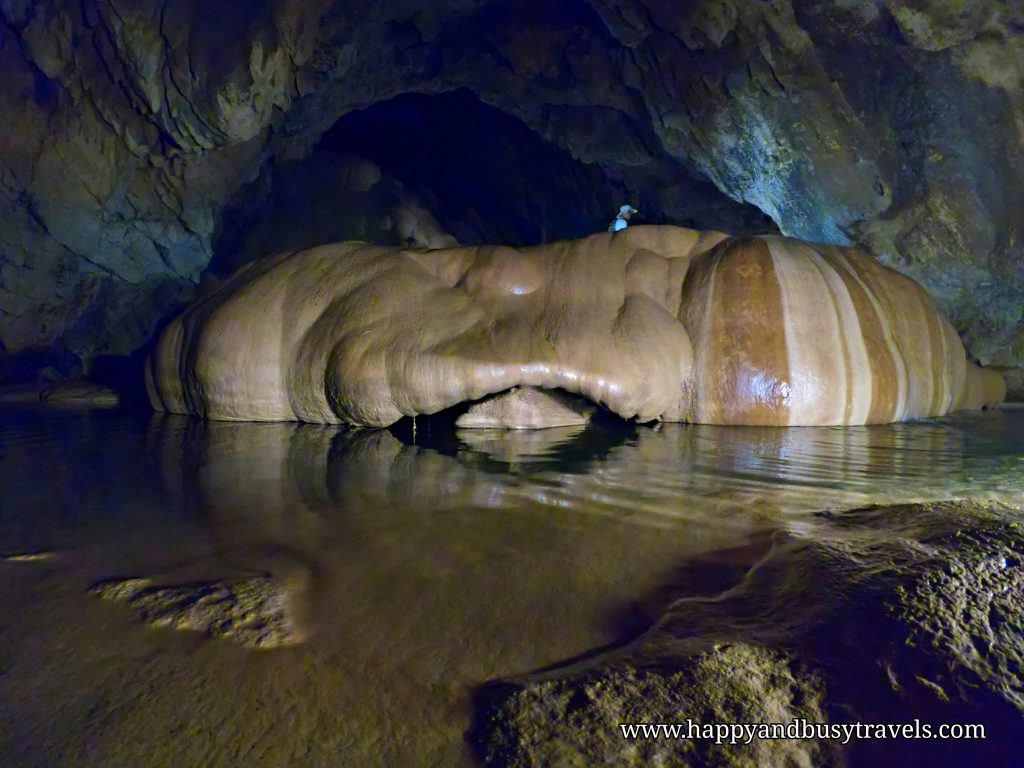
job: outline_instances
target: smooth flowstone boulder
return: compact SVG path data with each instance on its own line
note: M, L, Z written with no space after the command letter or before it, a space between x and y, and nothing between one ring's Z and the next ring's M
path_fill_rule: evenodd
M517 387L556 389L586 399L626 419L750 425L827 425L880 423L945 414L958 407L992 405L1003 397L1001 378L969 364L959 337L920 286L861 252L778 237L737 238L667 226L637 226L621 232L523 249L491 246L415 251L346 242L275 256L247 265L166 328L148 362L146 373L151 403L159 410L230 420L282 420L386 426L405 416L434 413Z
M154 626L200 632L213 637L223 637L248 648L263 649L294 645L302 642L304 637L289 612L289 597L282 585L270 577L260 576L226 582L198 582L181 585L157 586L150 579L142 578L106 581L92 586L91 591L105 600L126 605L139 613L145 622Z
M462 428L534 429L587 425L594 412L594 407L579 398L574 398L558 391L542 390L532 387L516 387L509 391L475 404L456 420L456 426Z

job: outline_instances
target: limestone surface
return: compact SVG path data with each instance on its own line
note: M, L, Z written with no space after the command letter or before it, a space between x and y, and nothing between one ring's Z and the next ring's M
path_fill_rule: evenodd
M636 641L582 662L496 683L485 693L474 738L489 766L562 765L938 765L951 767L979 761L1008 768L1020 764L1020 725L1024 710L1024 621L1020 607L1024 586L1024 542L1020 530L1021 509L980 500L876 507L821 515L818 521L776 541L766 556L736 585L712 597L680 597ZM619 722L682 723L688 717L700 722L788 722L795 717L831 723L923 723L936 730L940 723L982 724L986 740L852 739L849 743L771 742L719 752L707 743L664 739L627 741L616 734Z
M646 215L737 231L738 211L763 211L787 236L866 247L923 284L962 334L974 359L1019 369L1024 361L1024 240L1021 236L1024 102L1024 6L1016 0L889 0L874 3L797 0L578 0L562 3L410 0L369 4L285 0L269 5L242 0L217 6L152 0L39 4L7 0L0 5L0 338L12 351L34 344L63 344L78 355L132 351L144 343L162 318L193 296L199 273L210 261L225 211L247 183L269 183L279 168L310 156L320 137L341 117L404 93L433 94L459 87L514 117L535 133L627 188ZM594 198L581 184L559 215L579 210ZM550 182L550 168L524 168L519 183ZM339 207L353 196L337 187Z
M647 765L671 765L679 768L787 766L842 766L836 748L825 740L756 739L748 744L715 744L714 739L666 738L623 738L620 724L686 723L707 724L737 722L790 723L799 718L812 723L826 723L822 682L784 654L749 645L723 645L699 654L673 669L636 668L628 664L602 667L574 680L555 679L516 689L487 713L491 725L485 741L486 765L522 768L540 765L629 767Z
M813 245L782 237L737 238L668 226L634 226L622 232L524 249L492 246L416 251L345 242L250 263L167 327L146 365L147 388L156 409L229 420L280 420L386 426L405 416L430 414L521 386L557 390L582 397L626 419L760 425L833 425L880 423L946 414L957 407L991 405L1003 398L1001 378L970 366L957 334L918 285L857 250Z
M268 577L254 577L226 582L200 582L170 586L157 586L150 579L140 578L107 581L94 585L90 591L105 600L126 605L140 614L146 623L161 627L200 632L211 636L227 638L245 647L263 649L292 645L302 642L303 637L289 614L287 594L276 581Z

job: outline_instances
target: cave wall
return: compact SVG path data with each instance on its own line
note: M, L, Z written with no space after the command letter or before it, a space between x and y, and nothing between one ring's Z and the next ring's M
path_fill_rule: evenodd
M0 0L0 286L0 340L9 351L35 344L58 344L83 355L134 350L150 337L159 319L191 296L211 256L225 206L272 164L302 161L340 116L401 94L467 89L636 194L653 220L693 219L700 200L709 200L705 216L735 227L744 203L756 205L788 235L834 243L859 243L924 284L963 335L971 354L984 363L1018 366L1024 361L1024 257L1020 231L1024 197L1023 7L1008 0L935 0L819 3L806 0L578 0L561 3L461 0L438 5L421 0L314 3L302 0L202 4L197 0L89 0L40 3Z

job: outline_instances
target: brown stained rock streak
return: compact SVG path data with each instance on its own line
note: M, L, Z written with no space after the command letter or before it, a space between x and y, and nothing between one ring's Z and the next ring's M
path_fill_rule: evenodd
M710 293L703 305L708 313L709 339L704 343L715 348L708 359L715 361L714 366L703 368L700 373L707 377L705 398L715 398L714 409L722 423L761 425L774 424L789 411L789 368L785 338L776 330L781 312L781 297L779 283L767 245L761 238L731 240L721 246L714 263L714 283L709 283Z
M857 274L851 263L841 250L831 247L820 248L822 255L842 281L856 312L858 326L865 348L872 387L866 423L882 423L897 419L900 381L897 369L896 350L886 326L882 312L877 301Z

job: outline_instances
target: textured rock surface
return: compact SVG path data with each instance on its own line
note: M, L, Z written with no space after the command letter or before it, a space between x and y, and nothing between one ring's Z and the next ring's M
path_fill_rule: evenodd
M154 408L220 419L283 420L386 426L405 416L434 413L518 386L558 389L584 397L627 419L763 425L865 424L947 414L957 406L992 404L1002 399L1000 376L968 365L959 338L918 285L856 250L818 247L779 237L737 239L673 227L635 226L621 232L521 250L491 246L422 252L343 243L253 262L167 327L146 367L147 383ZM977 380L967 403L967 379Z
M248 183L274 173L274 166L307 157L320 136L344 114L403 93L466 88L632 191L650 220L695 221L702 227L732 228L724 196L759 207L789 236L867 247L926 286L982 363L1019 366L1024 357L1024 262L1019 213L1024 205L1022 6L1009 0L849 3L743 0L589 0L552 4L513 0L360 4L287 0L269 6L242 2L218 6L150 0L42 4L5 0L0 5L0 313L0 337L9 350L57 342L80 354L137 349L169 310L193 296L199 273L209 262L224 206Z
M225 637L245 647L265 649L299 643L304 638L289 615L287 595L281 586L269 577L254 577L227 582L200 582L176 586L155 586L151 580L143 578L107 581L94 586L91 591L105 600L126 605L138 612L146 622L155 626L200 632L217 637Z
M740 584L718 596L680 599L671 605L645 635L625 647L578 664L496 684L485 697L476 736L489 765L634 765L669 756L671 764L712 766L785 764L842 765L921 764L952 766L979 761L1008 768L1019 763L1020 724L1024 711L1024 621L1020 608L1024 582L1024 543L1019 526L1021 509L985 502L966 501L871 508L825 516L811 528L781 538ZM836 723L923 722L936 729L939 723L982 723L986 729L986 741L852 740L838 755L813 742L794 742L810 754L756 755L733 749L718 755L707 743L612 739L619 722L789 721L795 716ZM758 745L760 749L784 748L771 742Z
M629 665L604 668L573 681L555 680L522 688L500 702L488 716L493 724L486 746L486 764L505 766L614 766L669 765L684 768L711 766L755 768L762 766L841 766L835 747L824 740L755 740L749 744L715 744L714 739L624 739L618 725L633 723L684 723L689 719L698 724L741 722L790 723L799 717L813 723L828 722L822 707L822 683L782 654L754 646L728 644L697 655L676 671L638 670Z

